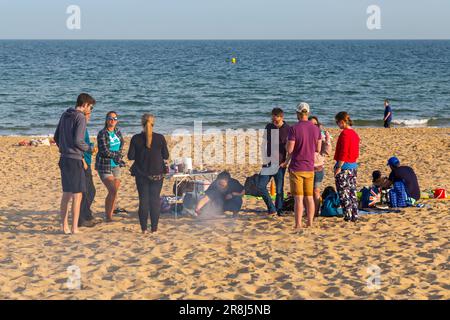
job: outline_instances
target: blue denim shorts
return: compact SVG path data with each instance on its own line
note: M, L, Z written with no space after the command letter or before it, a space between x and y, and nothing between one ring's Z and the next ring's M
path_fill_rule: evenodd
M314 189L319 189L321 186L324 179L324 170L320 171L314 172Z
M110 177L114 177L114 179L120 179L121 173L121 168L118 166L112 168L110 173L99 173L101 180L105 180L105 179Z

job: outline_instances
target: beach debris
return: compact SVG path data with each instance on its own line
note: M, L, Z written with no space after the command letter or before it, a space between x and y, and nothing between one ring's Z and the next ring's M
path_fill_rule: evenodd
M36 147L41 146L47 146L56 145L54 139L50 138L47 138L43 139L39 139L23 140L14 145L17 146L32 146Z

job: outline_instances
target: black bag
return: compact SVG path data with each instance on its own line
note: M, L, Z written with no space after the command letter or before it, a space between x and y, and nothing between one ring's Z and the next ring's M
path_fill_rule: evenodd
M182 181L178 186L176 197L177 196L182 196L187 192L192 192L194 191L195 183L192 181ZM176 192L176 186L174 182L173 187L173 194L175 194Z
M249 177L246 178L244 186L246 196L247 195L256 196L260 196L259 192L258 191L258 184L260 175L258 174L254 174L253 176Z
M284 198L282 210L288 212L294 212L295 202L295 200L293 196L290 196L285 199Z

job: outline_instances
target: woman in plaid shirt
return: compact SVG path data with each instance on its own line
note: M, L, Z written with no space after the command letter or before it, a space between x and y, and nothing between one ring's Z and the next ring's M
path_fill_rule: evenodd
M105 207L106 221L111 222L117 198L118 191L120 186L121 167L125 166L122 153L124 145L124 140L120 131L117 127L118 120L118 116L115 111L111 111L106 114L105 126L97 135L98 150L95 167L103 183L109 192L105 200Z

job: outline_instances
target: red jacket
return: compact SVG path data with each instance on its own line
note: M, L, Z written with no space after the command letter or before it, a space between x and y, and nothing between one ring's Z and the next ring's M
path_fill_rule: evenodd
M357 162L359 155L359 145L360 139L357 133L352 129L344 129L339 136L336 147L334 159L337 161L341 161L351 163Z

